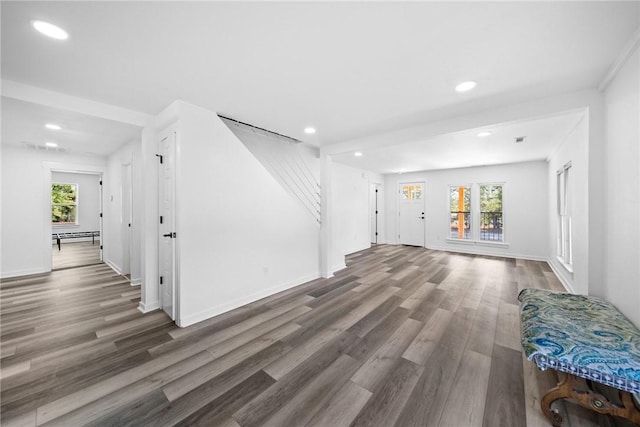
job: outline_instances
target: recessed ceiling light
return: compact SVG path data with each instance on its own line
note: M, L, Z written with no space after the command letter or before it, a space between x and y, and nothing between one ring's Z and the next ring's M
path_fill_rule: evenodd
M304 130L305 133L308 134L312 134L316 133L316 129L312 127L306 127Z
M57 147L58 145L57 143L53 142L47 142L44 144L48 147Z
M364 154L361 152L354 152L354 156L356 157L360 157Z
M486 137L492 134L491 133L490 131L483 131L477 134L478 137Z
M465 92L470 90L474 88L477 84L475 81L464 81L466 82L459 83L454 89L458 92Z
M32 20L32 25L37 31L49 37L59 40L64 40L68 39L68 33L61 28L55 25L48 22L37 20Z
M45 123L45 127L52 130L61 130L61 127L59 125L51 123L47 123L46 125Z

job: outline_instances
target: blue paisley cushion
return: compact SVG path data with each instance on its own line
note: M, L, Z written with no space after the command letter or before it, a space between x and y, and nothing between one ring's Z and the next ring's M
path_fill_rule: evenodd
M540 289L523 289L519 295L521 320L521 340L523 349L528 360L533 360L542 371L548 367L633 393L640 393L640 331L620 312L611 304L595 297L554 292Z

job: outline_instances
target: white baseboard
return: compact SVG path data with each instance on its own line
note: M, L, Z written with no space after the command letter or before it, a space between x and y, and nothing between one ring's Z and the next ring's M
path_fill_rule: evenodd
M556 276L567 292L574 294L576 293L573 287L560 272L554 264L550 259L547 259L547 262L550 267Z
M21 270L17 270L5 272L0 272L0 278L8 278L31 275L47 273L52 270L47 270L41 267L27 269Z
M334 273L336 272L344 269L348 267L345 265L347 264L343 263L332 267L332 272Z
M142 302L139 302L138 310L142 312L143 313L147 313L156 310L160 309L160 301L157 301L149 303L146 304Z
M122 275L122 270L118 265L111 261L107 259L103 259L104 262L111 268L120 275Z
M178 326L183 328L216 316L226 312L243 306L250 303L272 295L321 277L319 272L302 277L252 294L221 304L215 306L187 316L181 316L175 321Z
M131 286L140 286L142 283L142 279L140 278L131 278L130 280Z
M526 255L508 252L497 252L485 250L483 249L487 246L481 245L471 245L467 246L462 244L454 247L431 245L426 248L428 249L449 252L456 252L475 255L509 258L514 258L535 261L548 261L548 257L530 255Z

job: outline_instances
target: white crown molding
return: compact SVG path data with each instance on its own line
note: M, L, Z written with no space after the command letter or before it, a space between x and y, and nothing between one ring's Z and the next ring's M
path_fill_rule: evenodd
M1 95L6 97L56 108L58 108L83 114L133 125L143 127L149 124L154 116L139 112L108 104L106 104L83 98L77 97L8 80L1 80Z
M616 76L621 68L625 65L626 61L632 56L635 51L640 45L640 28L638 28L629 40L603 79L598 86L598 90L602 93Z

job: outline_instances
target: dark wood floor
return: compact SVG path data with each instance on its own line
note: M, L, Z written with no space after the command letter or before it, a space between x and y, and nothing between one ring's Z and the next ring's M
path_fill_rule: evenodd
M546 263L465 255L399 246L378 246L348 257L348 267L331 279L319 279L184 329L177 328L161 311L144 315L137 310L139 290L104 265L74 268L37 276L4 280L1 286L1 425L94 425L323 426L548 426L536 405L543 387L556 380L549 371L541 374L521 359L517 294L522 287L562 288ZM570 426L610 425L610 418L596 417L569 404L562 407Z

